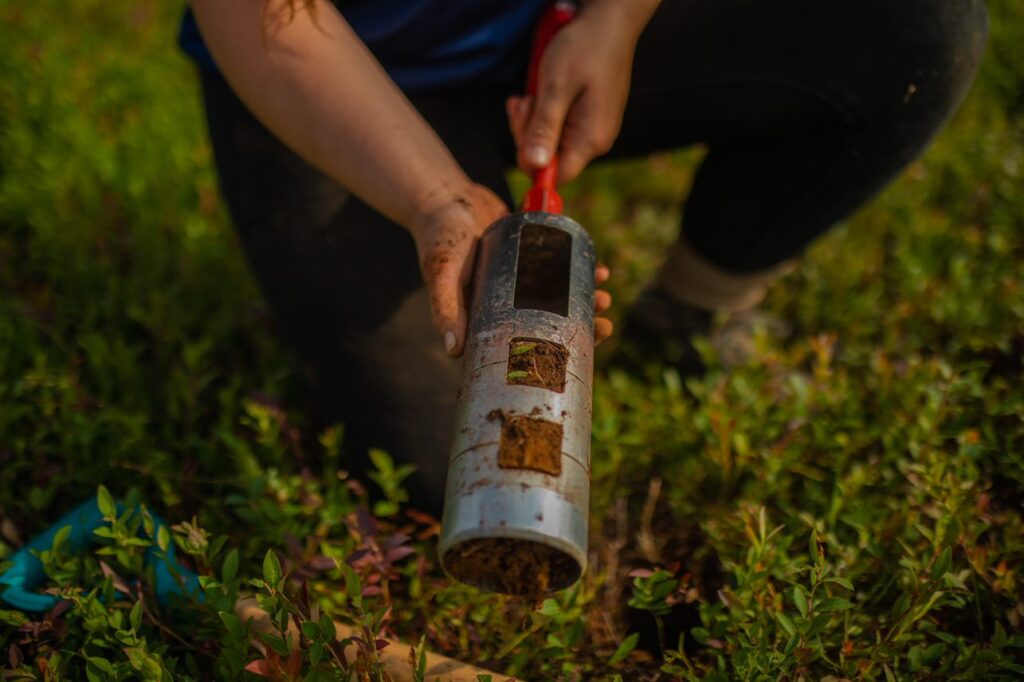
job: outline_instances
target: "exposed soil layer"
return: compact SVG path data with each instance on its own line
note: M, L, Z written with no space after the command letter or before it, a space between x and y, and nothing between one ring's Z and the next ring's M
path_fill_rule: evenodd
M567 349L558 343L532 338L518 337L510 341L506 380L508 384L525 385L537 387L560 393L564 392L566 377L566 370L569 353Z
M563 428L562 424L526 416L510 416L496 411L487 416L492 419L500 418L502 423L498 457L498 466L507 469L530 469L558 477L561 472L561 448L563 436Z
M577 581L580 575L580 565L566 553L538 542L528 540L498 537L470 540L454 546L445 554L444 565L448 572L459 581L490 591L531 598L538 598L555 591L568 587Z
M513 306L518 309L531 309L551 312L563 316L568 316L572 238L569 233L553 227L528 223L521 231Z

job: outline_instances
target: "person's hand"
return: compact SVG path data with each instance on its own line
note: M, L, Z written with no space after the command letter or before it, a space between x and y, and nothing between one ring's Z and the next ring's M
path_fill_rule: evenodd
M481 185L468 184L459 191L439 197L423 206L410 227L418 251L421 269L428 295L433 322L442 336L447 353L454 358L462 354L467 325L466 288L470 281L475 254L480 235L496 220L507 213L506 205L492 192ZM612 322L598 315L595 319L595 342L599 343L612 333ZM595 312L599 315L610 308L612 298L607 291L595 291ZM607 281L610 275L608 268L600 264L595 271L595 284L600 285Z
M479 237L494 221L507 213L507 207L499 197L482 185L470 183L458 191L445 193L421 207L410 226L417 248L423 278L428 294L433 323L441 334L449 357L458 357L462 352L466 333L467 317L465 291L470 281L475 254Z
M585 4L577 18L559 31L547 46L540 63L536 98L515 96L508 98L506 106L511 131L517 145L517 163L521 169L528 172L548 165L556 151L559 156L558 182L563 183L574 179L592 159L609 151L619 132L628 95L634 50L642 25L622 15L616 3L594 3Z

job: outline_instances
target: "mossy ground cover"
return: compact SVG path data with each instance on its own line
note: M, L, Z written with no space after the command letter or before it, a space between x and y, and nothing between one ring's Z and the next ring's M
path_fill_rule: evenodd
M73 554L58 546L45 556L49 583L71 606L45 617L0 610L0 666L6 679L246 679L279 668L279 678L339 679L345 666L369 680L381 675L373 640L382 631L423 647L531 679L1016 679L1024 675L1021 490L1024 485L1024 10L1013 0L991 2L993 34L983 71L963 108L929 152L867 209L815 245L732 341L706 344L709 375L689 382L653 364L642 377L600 370L595 391L591 568L582 584L536 605L455 586L441 575L433 549L436 524L406 508L400 480L408 473L377 452L374 482L347 478L342 428L313 432L301 376L277 341L228 225L217 191L194 75L174 46L177 3L0 2L0 75L0 560L103 485L117 498L141 501L175 526L170 537L135 537L140 513L119 519L90 553ZM590 228L614 274L611 288L621 315L674 235L682 197L701 153L694 151L593 169L567 193L571 213ZM204 601L164 609L154 602L141 555L170 541L202 578ZM231 610L239 593L255 593L277 623L302 621L299 655L269 639L261 654ZM360 656L346 662L332 642L330 616L361 628Z

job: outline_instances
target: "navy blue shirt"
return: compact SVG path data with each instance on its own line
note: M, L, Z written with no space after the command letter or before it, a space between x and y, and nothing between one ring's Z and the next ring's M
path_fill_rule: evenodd
M522 84L533 29L549 0L349 0L337 3L344 17L381 63L400 88L413 93L455 87L513 88ZM216 64L203 42L190 9L184 16L179 35L179 45L203 68L216 71Z

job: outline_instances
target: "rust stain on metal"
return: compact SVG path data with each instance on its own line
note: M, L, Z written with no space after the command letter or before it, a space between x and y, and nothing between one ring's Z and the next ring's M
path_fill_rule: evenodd
M476 480L469 484L466 488L466 492L467 494L471 493L479 488L486 487L494 484L494 481L488 478L482 478Z

